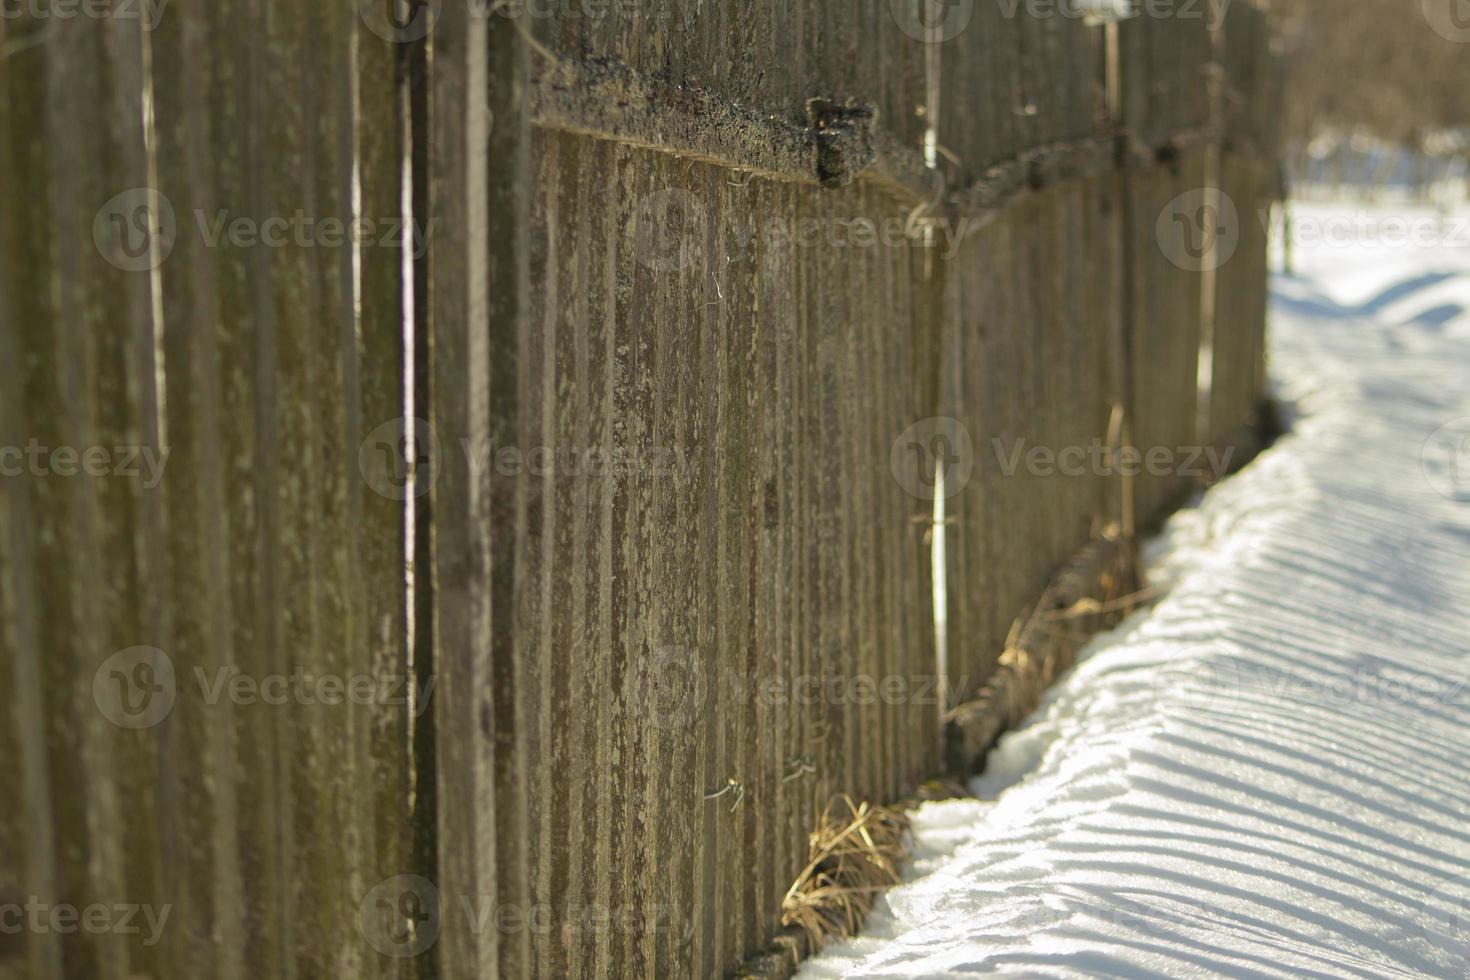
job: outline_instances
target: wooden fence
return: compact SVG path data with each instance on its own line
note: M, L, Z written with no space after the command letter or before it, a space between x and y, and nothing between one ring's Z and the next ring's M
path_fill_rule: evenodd
M822 809L837 795L893 802L941 769L941 715L986 681L1010 630L1060 566L1110 524L1148 523L1199 482L1178 465L1123 478L1101 447L1189 448L1239 439L1263 398L1264 213L1274 199L1276 70L1263 15L1237 0L1220 30L1203 4L1106 25L1021 4L952 2L937 20L898 0L808 6L630 0L523 8L450 0L405 5L214 0L1 19L0 26L0 647L0 783L0 977L705 976L726 973L769 941ZM1224 192L1239 216L1211 242L1193 224Z

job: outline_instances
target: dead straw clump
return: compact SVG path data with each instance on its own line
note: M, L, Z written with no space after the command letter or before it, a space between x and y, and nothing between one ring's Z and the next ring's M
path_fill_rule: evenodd
M809 836L810 861L784 897L781 909L782 926L799 928L815 951L832 938L855 935L869 914L878 894L900 881L900 866L907 857L905 838L909 821L900 811L864 802L858 804L844 794L825 809L817 829Z

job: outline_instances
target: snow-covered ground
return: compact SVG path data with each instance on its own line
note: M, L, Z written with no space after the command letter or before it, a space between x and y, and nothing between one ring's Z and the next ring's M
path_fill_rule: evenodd
M1278 276L1274 286L1272 372L1293 429L1255 463L1176 517L1154 549L1154 575L1173 586L1166 599L1095 642L1025 727L1006 738L972 788L980 799L928 805L914 819L917 860L908 882L885 896L862 938L835 946L803 968L804 977L940 976L961 973L1086 977L1470 977L1470 325L1470 238L1388 245L1360 240L1297 242L1295 276ZM1313 206L1296 215L1321 222L1359 209Z

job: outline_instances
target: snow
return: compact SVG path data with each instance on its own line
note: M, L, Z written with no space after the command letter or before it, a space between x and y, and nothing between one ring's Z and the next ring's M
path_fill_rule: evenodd
M1356 239L1296 246L1296 276L1278 276L1273 286L1271 373L1293 430L1249 467L1176 516L1151 550L1152 573L1172 589L1159 604L1096 640L1024 727L1005 738L972 788L979 799L926 805L914 815L916 860L906 883L886 894L861 938L833 946L803 967L802 977L914 977L977 973L1058 977L1470 977L1470 462L1470 244L1441 241L1396 248ZM1324 220L1335 212L1316 206L1296 210Z

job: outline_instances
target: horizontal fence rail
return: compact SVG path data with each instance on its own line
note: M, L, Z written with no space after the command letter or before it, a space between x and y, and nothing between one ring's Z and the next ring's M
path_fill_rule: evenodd
M1151 14L1113 21L1066 3L685 4L648 0L524 9L448 0L409 4L219 0L140 11L109 1L85 17L0 19L0 203L0 673L13 696L0 699L0 909L19 908L32 926L0 936L0 978L720 976L770 948L824 812L836 799L896 803L943 773L950 713L984 690L1050 581L1090 547L1113 556L1249 444L1263 420L1267 227L1280 187L1275 120L1281 77L1265 14L1244 3L1153 5ZM105 910L103 929L53 929L56 909Z

